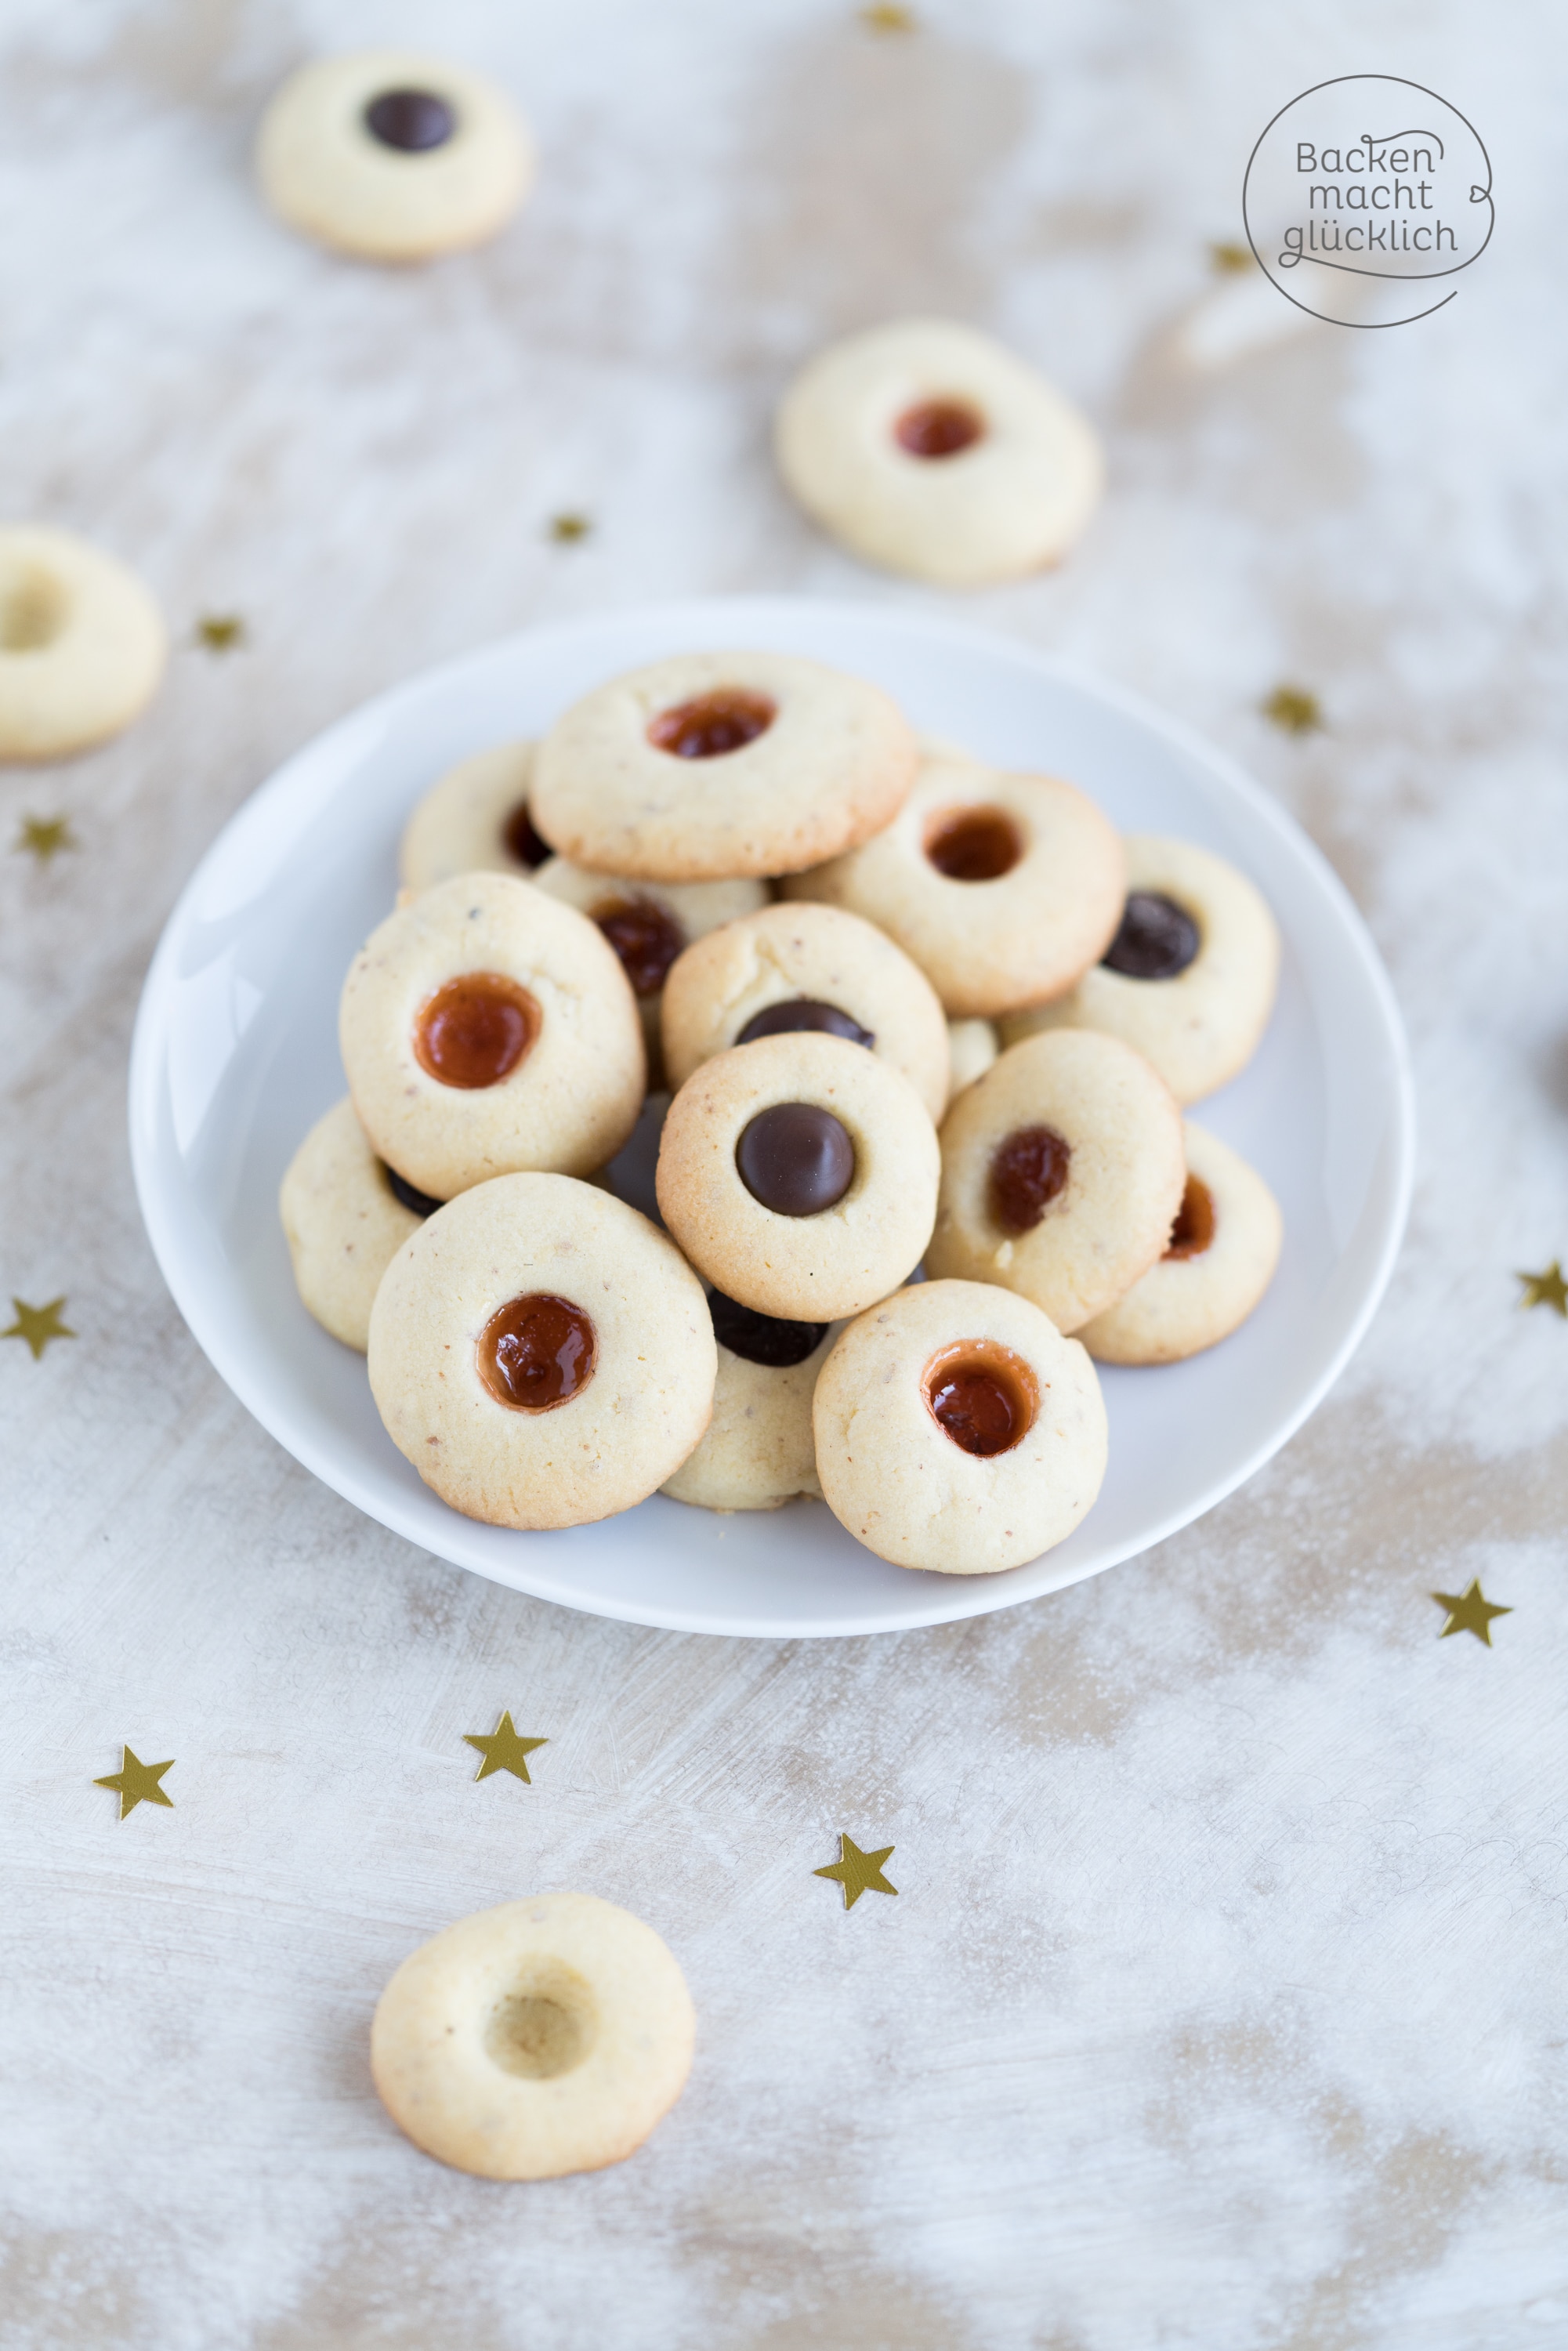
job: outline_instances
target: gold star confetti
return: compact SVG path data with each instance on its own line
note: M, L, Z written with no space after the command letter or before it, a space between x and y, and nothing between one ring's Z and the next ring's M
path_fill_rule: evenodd
M567 544L579 542L591 535L593 526L590 517L575 512L564 512L552 517L548 526L549 536L558 543Z
M117 1792L120 1798L120 1818L123 1821L139 1802L147 1802L173 1809L172 1798L160 1786L162 1777L172 1766L173 1759L152 1764L143 1764L127 1745L122 1748L122 1766L120 1772L96 1779L93 1783Z
M44 820L24 815L13 847L14 852L32 854L40 866L47 865L57 852L79 849L68 818Z
M246 640L246 626L242 617L232 614L211 614L202 616L195 625L194 641L206 649L215 653L225 653L242 647Z
M912 33L917 29L918 22L914 11L891 0L874 0L874 5L864 6L859 12L860 22L867 29L878 35L897 35Z
M1235 275L1248 271L1253 265L1253 256L1249 247L1243 244L1226 241L1210 242L1208 251L1211 267L1218 275Z
M1554 1311L1564 1319L1568 1319L1568 1282L1564 1279L1559 1260L1555 1260L1541 1273L1519 1271L1514 1276L1523 1286L1523 1293L1518 1303L1526 1310L1543 1305Z
M841 1831L841 1857L837 1863L815 1869L815 1875L838 1881L842 1885L845 1910L852 1907L863 1891L873 1890L890 1896L898 1892L884 1877L882 1866L896 1849L893 1845L871 1852L862 1852L847 1834Z
M478 1751L484 1759L475 1777L477 1782L497 1771L507 1771L527 1784L532 1784L525 1758L549 1741L543 1739L523 1737L517 1733L508 1709L502 1713L497 1731L492 1734L465 1734L465 1741Z
M18 1337L28 1345L35 1361L41 1358L48 1343L53 1339L72 1338L78 1335L57 1319L66 1301L63 1295L41 1307L32 1307L13 1295L12 1301L16 1320L0 1333L0 1338Z
M1461 1631L1470 1632L1486 1646L1490 1646L1490 1622L1512 1611L1511 1607L1491 1604L1484 1599L1478 1581L1474 1580L1462 1596L1434 1591L1430 1596L1449 1613L1439 1637L1445 1637Z
M1260 705L1262 715L1283 732L1299 737L1321 730L1323 725L1319 701L1315 695L1299 686L1281 684Z

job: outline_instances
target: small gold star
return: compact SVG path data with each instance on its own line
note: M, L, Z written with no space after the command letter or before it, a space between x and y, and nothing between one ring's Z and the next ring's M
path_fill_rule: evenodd
M1490 1646L1490 1621L1512 1611L1511 1607L1488 1603L1482 1594L1478 1580L1473 1581L1462 1596L1434 1591L1430 1596L1448 1612L1448 1617L1438 1637L1445 1637L1460 1631L1469 1631L1486 1646Z
M508 1710L503 1712L495 1734L465 1734L465 1742L478 1750L484 1759L475 1777L478 1782L497 1771L507 1771L528 1784L532 1784L525 1758L549 1741L543 1739L520 1737L516 1731Z
M845 1910L852 1907L863 1891L872 1890L894 1896L898 1892L884 1877L882 1866L896 1849L893 1846L863 1853L846 1833L841 1832L841 1859L837 1862L814 1870L815 1875L838 1881L842 1885Z
M548 527L549 538L559 543L567 544L580 541L591 534L593 527L591 518L583 514L573 512L564 512L552 517Z
M96 1779L93 1784L117 1791L120 1798L120 1818L123 1821L139 1802L147 1802L172 1808L172 1800L159 1785L162 1775L171 1768L174 1759L153 1764L143 1764L127 1744L122 1750L122 1766L120 1772Z
M72 831L69 818L41 820L26 815L21 820L17 836L13 845L14 852L32 853L40 866L47 865L57 852L80 848Z
M201 617L197 622L194 633L196 642L208 650L217 653L225 653L241 647L246 641L246 626L242 617L232 614L213 614Z
M862 8L859 12L861 24L875 34L908 34L917 29L918 21L913 10L896 4L896 0L874 0L874 4Z
M48 1343L57 1338L74 1338L77 1334L59 1321L59 1311L67 1301L63 1295L41 1307L32 1307L13 1295L12 1301L16 1320L0 1333L0 1338L17 1337L27 1344L36 1362L41 1358Z
M1304 688L1281 684L1260 705L1262 715L1283 732L1299 737L1322 729L1323 723L1317 696Z
M1253 254L1246 245L1226 241L1210 242L1208 249L1211 266L1218 275L1242 274L1252 267Z
M1523 1286L1523 1294L1518 1302L1524 1310L1544 1305L1568 1320L1568 1282L1564 1279L1559 1259L1554 1261L1541 1273L1517 1272L1515 1277Z

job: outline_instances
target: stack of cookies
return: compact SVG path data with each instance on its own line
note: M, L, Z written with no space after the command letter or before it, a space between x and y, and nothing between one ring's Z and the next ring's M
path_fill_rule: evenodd
M539 1530L606 1518L657 1490L709 1510L762 1509L814 1494L872 1551L909 1568L986 1573L1029 1561L1067 1535L1092 1505L1105 1468L1106 1423L1094 1363L1168 1364L1226 1337L1262 1296L1280 1250L1279 1211L1260 1176L1181 1110L1238 1072L1257 1047L1273 1004L1279 939L1251 883L1206 850L1151 836L1124 840L1071 782L995 770L951 745L923 742L882 690L817 664L771 653L676 656L610 681L572 706L538 744L498 747L442 777L406 828L399 905L357 956L340 999L340 1041L350 1092L300 1145L280 1201L301 1298L329 1332L367 1353L374 1400L393 1442L453 1508L494 1523ZM607 1173L649 1102L660 1112L656 1223L617 1196Z

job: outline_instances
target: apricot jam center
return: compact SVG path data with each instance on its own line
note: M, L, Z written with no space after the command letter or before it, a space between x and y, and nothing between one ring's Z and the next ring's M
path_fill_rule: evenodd
M685 935L674 916L650 900L617 901L595 910L593 919L619 957L636 995L643 998L659 993L671 967L686 945Z
M681 758L698 759L727 755L747 746L767 731L776 716L776 705L765 696L739 688L720 688L660 713L648 726L647 739L657 748Z
M1066 1186L1071 1165L1071 1147L1056 1131L1043 1125L1016 1130L1002 1140L993 1155L988 1176L988 1202L993 1219L1006 1232L1020 1235L1036 1228L1048 1207Z
M1212 1194L1201 1180L1189 1174L1164 1257L1184 1261L1205 1253L1213 1242L1217 1219Z
M917 404L903 413L894 428L895 440L907 454L924 460L944 459L966 449L982 438L986 430L983 419L971 406L954 399L937 399Z
M414 1021L413 1042L416 1056L427 1074L444 1085L465 1090L487 1088L503 1081L527 1055L538 1036L541 1017L538 1004L527 989L506 975L472 972L449 980L428 999Z
M961 1342L945 1350L927 1365L923 1384L926 1405L949 1439L968 1454L988 1458L1015 1447L1032 1425L1038 1410L1039 1388L1035 1374L1024 1359L995 1341Z
M596 1353L593 1327L588 1316L572 1303L554 1294L524 1294L507 1302L488 1320L477 1342L476 1355L480 1377L491 1395L507 1407L544 1412L569 1401L587 1384L593 1373Z
M538 831L532 820L528 804L526 799L517 803L507 818L503 828L503 841L507 851L517 862L531 872L545 863L554 853L550 846Z
M1015 825L1003 810L992 808L964 808L936 816L928 826L924 848L927 859L945 877L967 883L998 879L1015 867L1022 854L1022 845Z

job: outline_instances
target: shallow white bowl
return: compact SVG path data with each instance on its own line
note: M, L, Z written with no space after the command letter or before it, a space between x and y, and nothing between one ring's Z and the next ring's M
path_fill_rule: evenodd
M640 1623L732 1635L822 1635L885 1631L983 1614L1062 1587L1137 1553L1207 1510L1257 1469L1312 1412L1357 1343L1387 1280L1407 1210L1415 1122L1401 1027L1385 976L1350 899L1316 850L1256 786L1200 741L1124 695L1060 671L1022 647L963 628L872 607L749 598L674 604L545 628L467 656L383 695L306 747L247 801L207 853L170 918L144 986L131 1064L131 1127L136 1185L152 1245L178 1306L216 1369L252 1414L303 1464L365 1512L438 1556L564 1605ZM1094 1509L1070 1540L1035 1563L979 1578L901 1571L860 1547L818 1502L721 1518L656 1496L624 1516L568 1532L524 1533L468 1521L425 1488L381 1428L361 1359L322 1332L298 1301L276 1207L280 1176L307 1127L345 1090L336 1043L336 1001L352 954L393 901L397 840L409 810L446 766L497 741L540 733L582 691L621 670L675 652L728 646L787 650L862 674L892 692L922 731L958 739L997 764L1060 773L1084 788L1123 829L1169 831L1221 852L1250 874L1274 906L1285 940L1280 1004L1250 1068L1197 1113L1260 1167L1281 1201L1287 1236L1278 1277L1243 1330L1209 1353L1173 1368L1102 1371L1111 1427L1109 1475Z

